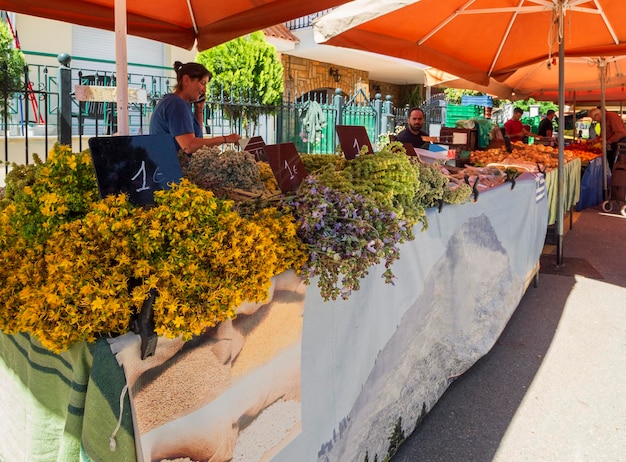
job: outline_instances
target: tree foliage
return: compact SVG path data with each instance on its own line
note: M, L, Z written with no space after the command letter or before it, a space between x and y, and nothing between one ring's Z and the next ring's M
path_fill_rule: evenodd
M407 103L411 108L420 106L423 102L423 100L420 86L419 85L415 85L410 92L407 98Z
M538 101L532 98L527 99L529 100L522 100L514 102L514 107L519 107L526 112L530 110L530 106L538 105L540 106L539 111L540 114L546 114L547 110L552 109L558 112L558 106L552 102Z
M238 38L199 53L196 59L212 73L211 88L222 95L225 101L253 103L244 105L233 105L229 116L234 120L241 118L247 132L249 122L256 123L260 114L270 112L281 102L283 89L283 67L277 56L275 48L266 41L263 32L257 32Z
M474 90L468 90L452 88L447 88L443 90L448 102L454 104L461 104L462 96L479 96L487 94L485 93ZM528 100L521 100L514 102L514 107L519 107L525 111L529 111L530 105L539 105L540 109L539 110L540 114L544 114L550 109L557 110L559 107L552 102L538 101L530 97ZM494 98L494 107L501 107L511 103L511 101L504 99Z
M462 100L462 96L466 95L469 96L475 96L484 95L485 93L473 90L468 90L452 88L445 88L444 93L448 102L454 104L459 104L460 106Z
M4 21L0 21L0 92L4 93L6 91L8 100L16 90L22 87L22 76L24 71L25 61L22 52L17 49L13 46L13 38L9 30L8 26ZM4 95L0 98L0 115L3 115L7 109L5 105L5 98Z
M462 96L482 96L487 94L480 91L474 90L470 90L451 88L445 88L444 93L446 96L446 100L451 103L460 105L462 101ZM493 107L496 108L501 107L511 102L505 99L495 98L493 100Z

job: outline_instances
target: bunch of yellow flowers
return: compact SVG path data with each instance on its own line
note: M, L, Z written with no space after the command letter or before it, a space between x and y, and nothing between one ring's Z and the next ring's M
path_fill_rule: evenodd
M156 334L164 336L190 338L217 323L234 317L236 307L245 301L259 301L266 298L273 276L291 268L300 268L307 259L306 247L297 236L295 221L291 215L273 208L265 209L250 219L244 219L232 210L232 201L223 200L185 180L167 190L155 192L155 206L148 208L134 207L123 194L98 200L95 176L88 153L74 154L56 144L46 164L38 164L32 183L5 199L0 216L0 250L5 264L0 269L0 329L8 333L30 332L48 349L59 353L78 341L95 341L99 336L120 334L128 331L131 322L152 288L159 292L153 307ZM64 176L54 191L49 188L55 172Z

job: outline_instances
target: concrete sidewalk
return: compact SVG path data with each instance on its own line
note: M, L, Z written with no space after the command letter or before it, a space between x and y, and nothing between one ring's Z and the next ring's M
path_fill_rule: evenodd
M626 462L626 218L613 214L603 214L598 207L576 213L573 229L565 232L563 248L564 264L557 267L555 255L543 255L538 287L529 287L506 328L490 352L452 384L432 410L399 449L392 462L464 461L537 462ZM555 252L554 246L546 246L543 253Z

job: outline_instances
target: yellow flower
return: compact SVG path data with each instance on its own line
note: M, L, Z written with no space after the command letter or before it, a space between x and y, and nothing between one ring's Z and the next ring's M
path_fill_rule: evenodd
M173 322L176 328L178 328L184 325L186 321L184 317L179 315L174 318Z
M94 175L88 154L72 154L70 149L56 145L35 184L23 188L23 202L10 204L0 211L0 243L4 264L0 271L0 302L5 309L0 318L0 329L32 332L52 351L63 351L77 341L94 341L97 335L126 332L133 312L141 307L150 289L159 291L154 306L156 332L161 335L188 339L221 321L234 318L236 307L244 300L261 300L267 296L272 276L292 265L299 267L306 256L305 248L297 237L294 217L279 217L275 209L260 214L252 220L243 219L232 210L233 201L224 201L184 180L171 189L155 192L155 207L147 209L132 206L125 195L110 196L98 201L97 189L82 191L76 188L82 175ZM34 230L47 233L33 243L32 235L23 235L22 230Z
M103 299L99 297L96 297L91 303L91 309L95 312L99 312L103 310L105 303Z

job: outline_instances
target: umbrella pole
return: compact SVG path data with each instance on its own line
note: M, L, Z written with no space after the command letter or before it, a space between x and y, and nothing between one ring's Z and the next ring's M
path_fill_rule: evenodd
M129 134L128 109L128 81L127 58L127 21L126 0L115 0L115 29L116 51L117 117L117 134L125 136Z
M558 135L558 160L557 183L557 215L556 219L557 235L556 252L557 250L557 265L562 265L563 261L563 229L564 207L564 129L565 122L564 101L564 37L560 37L559 46L559 85L558 106L560 117Z
M604 195L603 199L605 200L609 197L608 190L608 184L607 179L608 173L606 138L606 106L605 87L606 67L605 58L600 58L598 63L600 70L601 99L602 117L601 127L602 143L602 149L603 161L602 165L603 175L603 187Z
M582 140L583 139L578 137L578 131L576 125L576 116L577 112L576 105L576 92L574 89L573 94L573 99L572 103L573 109L573 121L574 125L573 136L573 141L574 143L581 142Z

